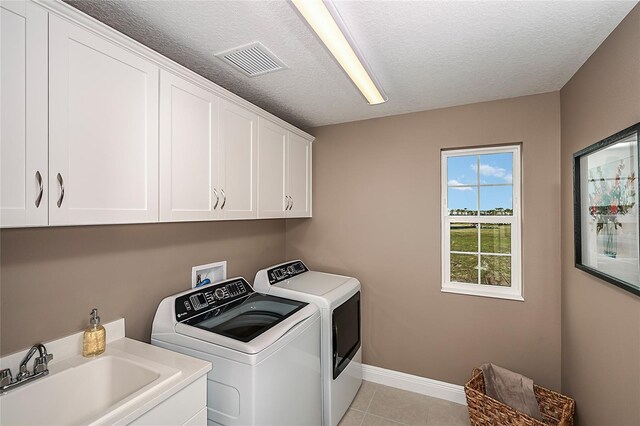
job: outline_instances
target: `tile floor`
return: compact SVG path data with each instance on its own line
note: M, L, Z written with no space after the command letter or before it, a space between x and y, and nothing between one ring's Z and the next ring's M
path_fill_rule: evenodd
M364 381L351 406L339 424L339 426L383 426L404 425L437 426L466 426L470 424L466 406L443 400L370 382Z

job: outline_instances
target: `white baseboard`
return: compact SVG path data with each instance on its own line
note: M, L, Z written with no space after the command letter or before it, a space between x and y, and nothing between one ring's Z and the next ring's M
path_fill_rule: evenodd
M422 377L386 369L370 365L362 364L363 370L363 379L368 381L417 393L454 402L460 404L466 405L466 399L463 386L457 385Z

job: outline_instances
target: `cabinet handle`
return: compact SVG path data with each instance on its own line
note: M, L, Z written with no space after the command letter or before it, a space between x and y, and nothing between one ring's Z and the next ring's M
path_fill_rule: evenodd
M213 208L215 210L217 208L219 201L219 197L216 189L214 187L213 192L216 198L216 200L215 204Z
M285 195L285 211L287 211L289 207L289 196L287 195Z
M291 203L290 204L289 210L292 210L293 206L294 206L294 202L292 197L290 196Z
M58 208L60 208L62 204L64 197L65 193L64 182L62 177L60 173L57 174L57 179L59 183L61 189L61 193L57 203Z
M221 193L223 197L223 201L221 206L221 210L224 209L226 202L226 195L223 189L221 189Z
M37 209L38 208L41 202L43 195L43 182L42 177L39 171L36 171L35 176L39 186L39 192L37 197L35 201L35 205Z

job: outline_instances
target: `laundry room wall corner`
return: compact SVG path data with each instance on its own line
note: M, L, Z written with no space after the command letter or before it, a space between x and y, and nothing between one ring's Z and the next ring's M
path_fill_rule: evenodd
M310 269L356 277L362 284L362 329L363 363L462 386L469 378L473 367L491 361L529 376L545 387L560 390L561 339L560 283L560 101L558 92L542 94L314 128L313 177L314 212L312 220L286 220L286 259L302 259ZM522 143L523 199L522 237L524 302L441 292L440 191L440 149Z

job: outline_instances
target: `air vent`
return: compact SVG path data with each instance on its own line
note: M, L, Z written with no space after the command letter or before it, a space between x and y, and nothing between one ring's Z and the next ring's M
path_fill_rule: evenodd
M278 71L287 68L278 58L259 42L255 42L250 44L231 49L214 55L226 62L246 75L252 77Z

